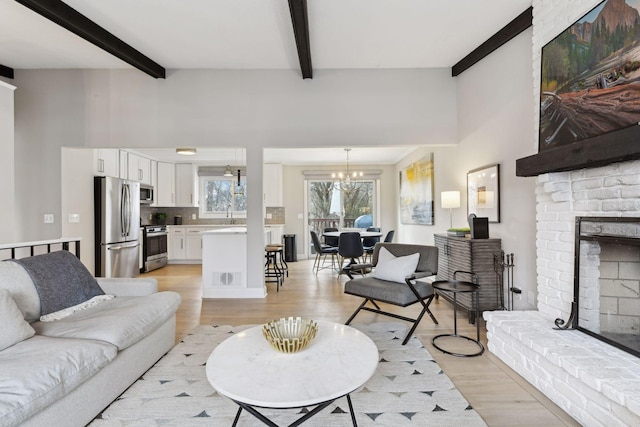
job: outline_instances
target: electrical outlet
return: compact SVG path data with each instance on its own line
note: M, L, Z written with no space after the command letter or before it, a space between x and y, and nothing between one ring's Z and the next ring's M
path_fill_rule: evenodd
M148 220L151 221L153 220L153 214L151 213L149 214L148 215Z
M267 213L266 215L266 219L272 219L272 215L271 213Z
M54 223L54 214L44 214L44 222L45 224L49 224Z
M196 220L197 218L197 214L193 213L191 216L192 221L193 220Z
M68 214L68 222L71 223L79 223L80 221L80 215L78 214Z
M298 219L302 220L303 218L303 213L298 213L297 216Z

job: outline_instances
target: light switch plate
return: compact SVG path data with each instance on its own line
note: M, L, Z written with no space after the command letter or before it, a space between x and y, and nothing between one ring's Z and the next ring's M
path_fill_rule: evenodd
M54 223L54 214L44 214L44 222L45 224L49 224Z
M79 223L80 221L80 215L78 214L68 214L68 222L71 223Z
M195 213L191 215L191 219L194 220L198 219L197 218L197 216Z
M272 215L271 213L267 213L266 215L266 219L272 219Z
M303 218L303 213L298 213L297 216L298 219L302 220Z

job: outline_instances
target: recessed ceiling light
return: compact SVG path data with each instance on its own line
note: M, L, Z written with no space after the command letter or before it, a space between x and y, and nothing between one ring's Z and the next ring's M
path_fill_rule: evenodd
M191 155L195 155L197 152L198 151L194 148L177 148L176 151L177 154L191 156Z

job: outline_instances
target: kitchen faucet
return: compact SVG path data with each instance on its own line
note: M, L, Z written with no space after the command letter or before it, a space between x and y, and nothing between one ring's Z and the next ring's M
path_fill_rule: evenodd
M229 218L229 217L231 218L230 223L231 224L233 225L235 223L234 221L233 214L233 210L231 210L231 204L227 205L226 213L226 217Z

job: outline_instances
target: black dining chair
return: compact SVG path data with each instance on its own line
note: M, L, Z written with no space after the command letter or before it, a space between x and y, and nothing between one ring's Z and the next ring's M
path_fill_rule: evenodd
M373 253L374 248L375 244L380 241L380 237L378 236L376 237L364 237L362 240L365 256L365 262L369 262L366 260L369 259ZM366 231L376 232L380 232L382 230L378 227L367 227Z
M322 244L316 232L312 230L310 231L315 252L316 252L316 257L313 265L312 270L317 274L320 269L335 267L335 258L338 253L338 248L325 245ZM327 255L331 255L331 266L325 266Z
M390 230L385 237L384 241L385 243L389 243L393 242L394 234L395 234L395 230Z
M339 237L327 236L323 236L324 240L324 243L329 246L337 248L338 246ZM339 232L338 228L332 227L328 227L324 228L323 233L326 232Z
M338 245L338 250L340 270L340 274L346 273L345 267L348 267L352 264L357 264L357 260L363 256L364 250L361 237L359 232L344 232L340 234ZM349 264L346 266L344 264L345 259L350 259Z

